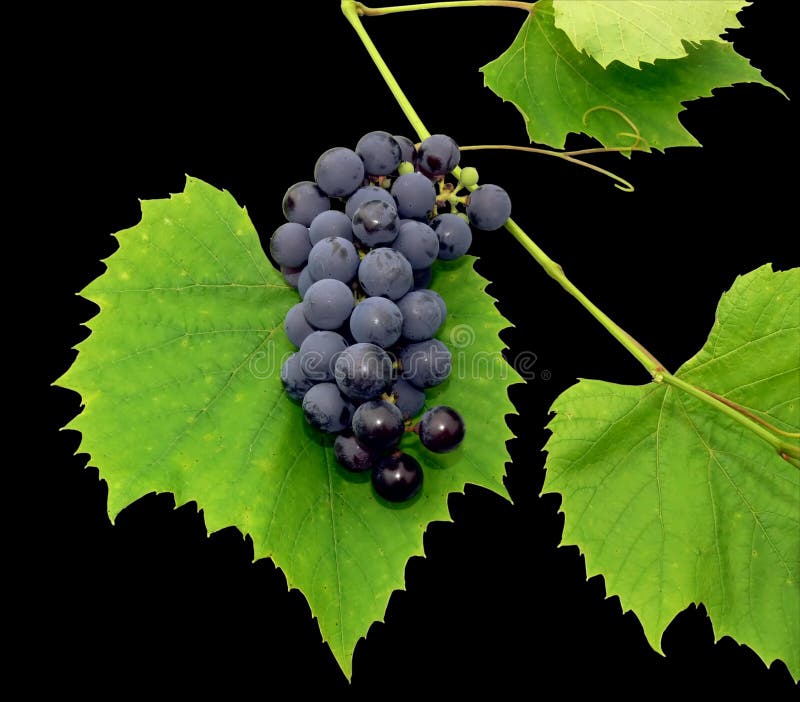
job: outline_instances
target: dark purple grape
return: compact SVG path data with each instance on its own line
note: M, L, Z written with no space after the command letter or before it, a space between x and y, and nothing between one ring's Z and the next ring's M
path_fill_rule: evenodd
M322 212L330 209L330 200L315 182L307 181L302 181L291 186L284 195L282 206L284 215L289 222L302 224L307 228L316 216ZM289 262L284 265L294 265Z
M303 312L303 308L302 303L297 303L287 312L284 323L284 329L286 334L289 339L296 347L300 347L305 338L315 331L313 327L308 323Z
M439 293L434 290L427 289L425 292L434 299L439 307L441 314L442 320L442 324L447 318L447 308L445 303L443 299Z
M282 225L275 230L270 240L270 253L274 259L280 266L295 267L301 267L306 264L311 248L308 228L300 223L290 222Z
M302 405L304 413L309 424L324 432L331 433L337 433L347 428L351 422L354 408L347 398L343 397L334 383L319 383L308 389L303 398Z
M320 156L315 165L314 174L315 179L321 190L331 197L346 197L350 195L361 186L364 179L364 164L360 156L350 149L343 147L335 147L328 150Z
M407 219L401 221L398 231L398 235L391 246L402 253L410 263L414 271L431 267L438 256L440 251L440 242L437 234L427 223Z
M334 374L337 385L344 394L354 400L367 400L380 395L390 387L392 381L393 369L392 360L385 350L378 346L370 343L357 343L350 346L342 353L338 357L335 364Z
M396 203L398 215L403 218L421 219L429 216L435 204L436 194L434 186L428 178L420 173L409 173L400 176L394 180L391 189L391 193Z
M453 260L465 254L472 242L472 233L469 223L457 214L445 213L433 219L430 226L436 233L438 240L438 258L442 260Z
M360 156L364 163L364 168L367 174L374 176L388 175L395 171L401 161L402 153L400 145L389 133L382 131L373 131L361 137L354 151Z
M407 137L399 135L394 135L394 139L399 145L401 149L401 157L402 161L416 164L417 158L417 152L415 144L412 140Z
M405 420L417 415L423 407L425 402L425 393L399 377L393 384L390 391L395 400L395 405L401 412Z
M345 213L338 210L326 210L315 217L308 228L309 232L309 237L312 247L321 240L330 237L340 237L352 242L353 238L352 225L351 217L348 217Z
M307 291L313 283L317 282L311 275L307 265L302 271L298 279L297 289L301 299L304 299Z
M421 442L428 450L439 453L449 452L457 447L463 439L465 434L465 427L463 419L457 411L447 406L438 406L429 410L422 415L417 426L417 430Z
M377 200L385 202L396 209L396 205L394 199L388 190L378 186L370 185L358 189L347 201L345 207L345 214L351 221L360 207L367 202Z
M410 291L396 303L401 314L402 322L402 336L411 341L424 341L433 337L443 322L441 314L441 309L435 297L428 290Z
M401 335L403 323L403 316L395 303L385 297L368 297L357 304L350 316L349 328L354 339L359 342L370 343L386 348L396 343Z
M503 226L510 216L511 212L511 201L506 191L498 185L486 184L480 186L470 193L467 209L467 214L472 224L478 229L488 231L495 230Z
M308 257L308 267L311 277L317 281L332 278L348 284L356 275L360 262L359 255L351 242L341 237L327 237L314 245Z
M403 254L393 248L378 248L370 251L360 262L358 276L361 287L369 296L383 296L393 300L399 299L409 291L413 284L413 271L410 264Z
M386 450L395 447L403 436L405 429L401 411L393 404L384 400L370 400L360 405L353 414L352 427L353 433L360 443L369 448L376 450Z
M343 282L333 279L325 279L313 283L306 291L303 297L303 308L304 314L309 324L317 329L328 330L334 330L341 326L349 317L354 306L354 299L352 290Z
M359 443L355 436L348 434L339 434L334 443L334 453L337 460L344 468L351 472L357 473L364 472L373 468L379 457L376 453Z
M337 333L332 331L313 331L302 340L298 353L300 361L300 367L304 374L314 382L333 381L335 362L348 346L345 339Z
M302 401L308 390L314 385L314 381L310 379L301 371L299 360L299 355L293 352L283 363L281 369L281 379L287 394L295 400Z
M402 377L416 387L421 389L441 384L451 373L452 356L448 348L440 341L435 339L409 344L400 351L399 358L402 369Z
M418 164L421 170L430 175L437 176L442 176L451 171L457 166L460 160L460 153L458 145L451 137L441 134L434 134L425 139L421 144L418 153Z
M397 238L399 228L397 212L394 204L389 204L380 200L366 202L358 208L352 220L354 236L369 248L382 244L389 244Z
M423 480L423 473L419 462L410 455L401 452L397 452L380 461L372 473L372 483L375 490L380 496L389 501L400 502L410 499L420 490Z

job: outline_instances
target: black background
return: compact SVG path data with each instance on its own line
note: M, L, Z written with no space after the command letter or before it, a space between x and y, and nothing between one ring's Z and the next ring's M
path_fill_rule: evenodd
M44 250L49 297L43 434L36 441L35 479L39 535L31 535L30 550L45 568L21 656L38 670L34 685L83 692L167 691L206 692L215 689L232 698L255 686L267 697L307 691L342 692L348 688L304 601L269 560L251 564L251 542L232 529L208 536L194 503L175 509L170 495L146 496L122 513L112 528L105 511L105 487L79 450L78 434L58 431L80 408L77 394L48 386L69 367L94 306L74 295L104 269L100 261L116 248L110 234L139 221L139 200L181 191L187 173L229 190L247 207L262 237L280 224L280 199L289 184L310 177L317 154L333 145L352 145L373 128L413 135L335 1L286 3L254 13L224 4L172 14L119 4L95 30L77 10L54 16L38 40L54 55L38 96L51 122L41 174L58 190L41 207L57 217ZM426 559L413 558L406 568L406 590L392 594L384 624L374 624L356 649L351 693L388 696L493 689L502 696L590 693L633 696L687 692L758 690L764 699L787 697L796 690L783 663L768 668L748 649L725 639L716 644L705 611L691 608L666 629L663 658L648 648L637 619L605 594L602 578L586 581L583 561L575 548L558 548L562 523L557 496L541 496L546 413L554 398L581 376L641 384L647 375L584 311L551 281L505 232L477 235L473 250L504 315L515 325L502 335L512 354L535 352L537 379L510 391L520 414L507 419L515 433L506 480L512 501L473 487L449 499L454 522L429 525L425 538ZM680 119L705 143L705 149L680 149L657 155L597 159L635 182L636 194L623 194L602 177L550 158L504 153L469 154L462 160L511 192L515 218L595 301L673 370L701 346L712 324L717 299L737 275L769 261L782 269L799 263L790 235L795 226L796 115L790 103L774 91L748 84L694 104ZM522 117L487 90L477 69L509 45L524 16L513 9L478 9L410 14L367 20L368 29L431 132L450 133L460 144L527 142ZM737 48L793 96L793 42L783 3L758 2L742 14L747 30L734 33Z

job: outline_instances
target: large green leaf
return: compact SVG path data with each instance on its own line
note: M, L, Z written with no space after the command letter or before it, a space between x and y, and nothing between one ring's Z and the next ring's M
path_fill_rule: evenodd
M796 679L800 673L800 471L781 457L762 439L685 392L654 383L636 387L583 379L555 400L544 490L562 493L565 516L564 543L578 545L586 556L587 575L604 574L609 595L618 594L624 607L638 614L649 642L659 651L662 631L675 615L691 603L704 603L712 619L717 637L728 635L753 648L764 660L783 659ZM777 273L765 266L737 280L719 304L716 322L704 347L675 374L686 381L723 395L786 432L800 432L800 269Z
M498 332L507 325L484 290L486 283L473 269L473 257L440 264L432 284L448 302L449 319L439 336L451 345L455 360L451 378L429 394L429 403L448 404L461 410L468 430L463 445L450 455L434 456L420 449L411 434L404 440L406 450L416 456L426 470L420 497L399 507L378 502L368 481L353 478L337 467L328 440L307 426L300 407L285 396L279 377L280 360L292 350L283 330L283 315L298 298L266 260L249 218L228 193L189 177L185 191L166 200L143 201L141 223L119 234L120 249L107 260L108 270L81 293L101 307L72 367L58 382L81 393L86 408L68 426L82 432L82 447L108 484L108 509L112 518L128 504L150 491L173 492L178 505L194 499L203 511L210 532L232 525L252 536L256 558L269 556L284 570L290 586L302 589L329 645L346 674L350 676L353 648L372 622L382 617L391 591L404 585L404 566L410 556L423 553L422 536L428 522L448 519L447 495L472 483L502 492L506 440L511 436L503 416L512 410L505 387L519 378L502 359Z
M684 102L712 94L712 89L742 82L753 82L770 85L748 61L735 53L731 44L712 41L687 49L688 57L676 60L660 60L637 69L616 62L605 69L593 59L575 48L566 34L554 25L552 0L540 0L529 15L511 46L499 57L482 68L486 85L502 98L515 104L525 119L531 140L562 149L570 132L584 132L610 147L629 146L633 139L619 135L633 130L619 115L624 114L638 129L643 140L642 147L662 150L674 146L695 146L700 143L679 123L678 115L684 108Z
M616 59L637 69L640 62L653 62L657 59L672 59L687 56L684 41L695 43L706 40L720 40L720 35L728 29L741 27L736 15L748 2L744 0L553 0L556 27L564 31L577 48L584 51L604 67Z

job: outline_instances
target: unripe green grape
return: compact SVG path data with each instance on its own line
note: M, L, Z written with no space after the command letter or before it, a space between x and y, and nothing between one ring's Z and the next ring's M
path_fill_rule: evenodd
M403 175L413 173L415 169L414 170L414 166L411 162L405 161L400 163L398 167L398 171L399 175Z
M461 170L460 179L461 184L467 187L471 187L477 185L479 178L477 169L473 167L466 167Z

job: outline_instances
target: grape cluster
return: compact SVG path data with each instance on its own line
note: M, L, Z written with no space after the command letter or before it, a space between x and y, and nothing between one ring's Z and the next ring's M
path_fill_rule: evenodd
M434 452L448 452L459 446L465 431L463 420L455 409L440 405L426 411L415 425L411 420L423 410L426 388L441 384L451 373L451 353L435 336L447 317L446 302L428 286L436 259L453 260L467 252L473 238L470 223L478 229L497 229L509 218L511 206L507 193L495 185L477 185L476 169L464 168L458 184L446 183L445 176L459 165L460 151L453 139L445 135L431 135L417 148L410 139L375 130L361 138L355 148L333 147L318 157L313 179L290 186L283 199L285 222L271 235L270 252L289 284L297 289L302 300L288 311L284 324L287 337L299 349L284 361L280 376L287 394L301 403L308 423L324 432L338 434L333 449L342 467L354 472L372 471L372 484L379 495L391 501L407 500L421 489L423 469L413 457L396 450L405 431L415 431L424 446ZM470 194L458 195L464 186L474 188Z

